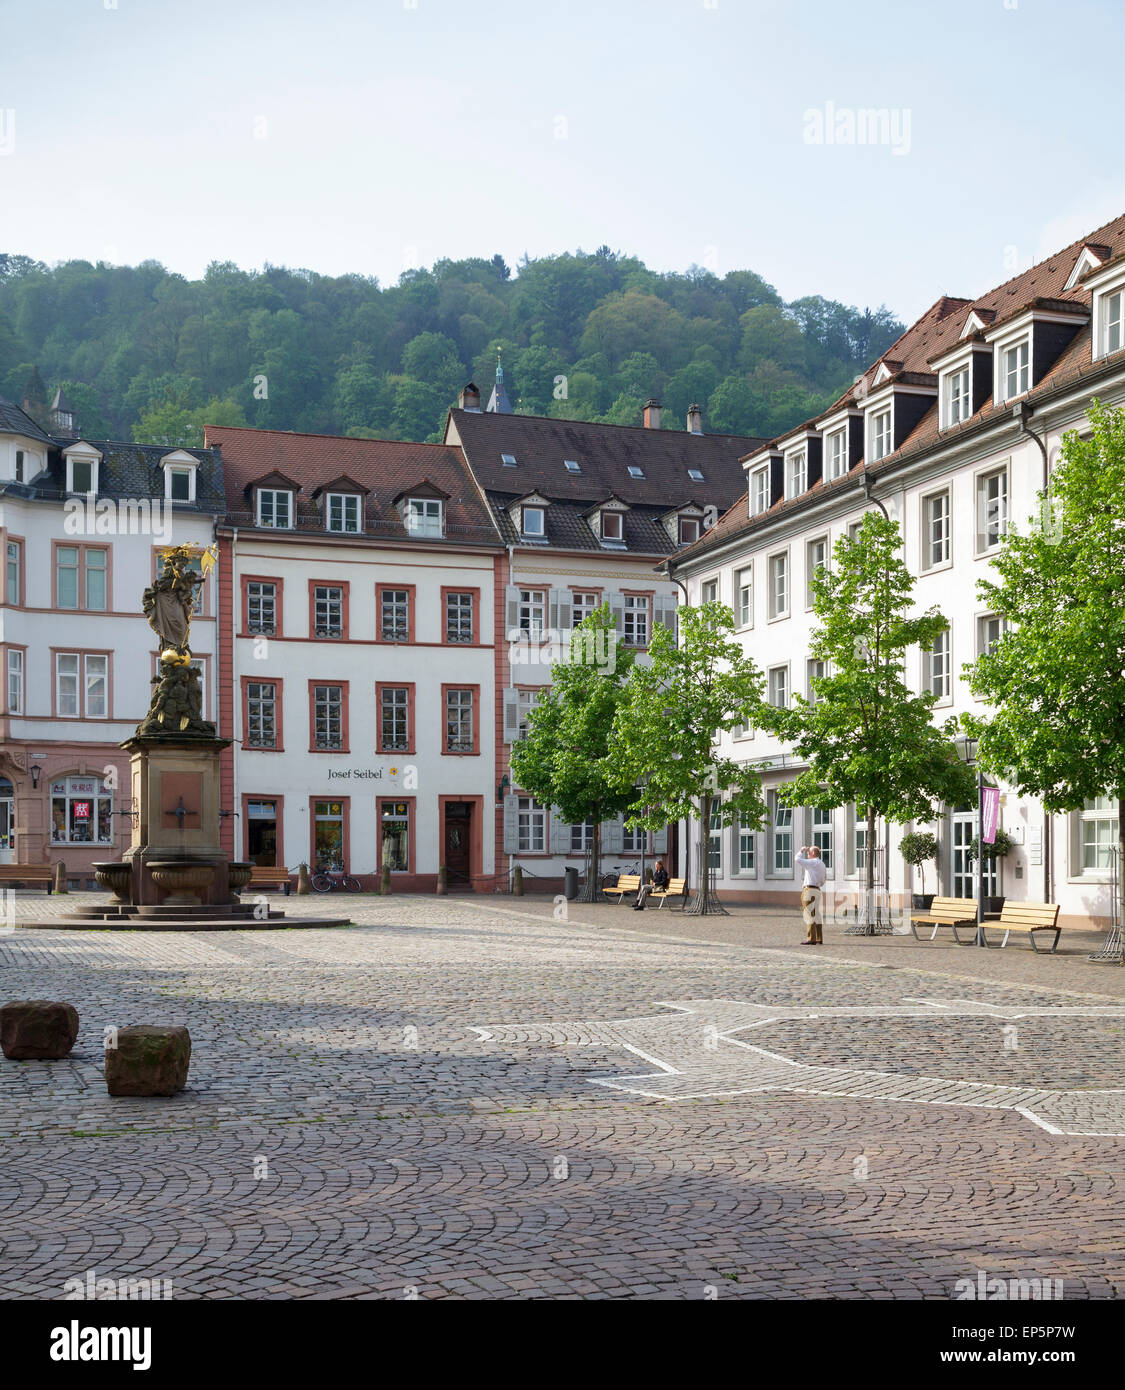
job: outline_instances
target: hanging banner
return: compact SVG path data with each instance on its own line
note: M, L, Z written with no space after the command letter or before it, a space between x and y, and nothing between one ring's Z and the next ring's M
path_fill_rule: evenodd
M981 843L994 844L998 823L999 801L1000 795L999 788L984 786L981 791Z

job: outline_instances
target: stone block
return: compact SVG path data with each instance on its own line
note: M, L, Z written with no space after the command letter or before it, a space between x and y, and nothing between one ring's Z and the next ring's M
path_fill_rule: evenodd
M191 1051L190 1036L187 1027L136 1025L118 1029L117 1048L106 1049L105 1076L109 1094L116 1096L170 1096L183 1089L187 1080Z
M5 1057L12 1060L61 1059L70 1053L78 1034L79 1017L75 1008L68 1003L43 1000L10 1001L0 1008L0 1043Z

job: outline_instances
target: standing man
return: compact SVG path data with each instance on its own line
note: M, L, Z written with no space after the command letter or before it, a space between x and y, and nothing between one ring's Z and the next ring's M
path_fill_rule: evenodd
M804 883L801 896L804 920L807 929L806 940L799 944L822 944L822 890L827 874L826 867L821 857L819 846L803 846L795 861L797 865L804 873Z

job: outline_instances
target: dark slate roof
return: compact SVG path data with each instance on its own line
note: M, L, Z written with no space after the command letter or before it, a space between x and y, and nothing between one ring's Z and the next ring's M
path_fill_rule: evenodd
M660 506L632 506L623 515L623 546L603 545L584 514L589 508L584 502L569 500L553 501L545 510L546 540L540 542L523 539L508 510L527 493L504 493L489 491L488 497L505 542L525 549L546 550L558 549L594 551L609 555L628 555L665 556L675 553L680 547L673 543L661 520L667 509Z
M725 510L746 487L740 459L765 441L749 437L588 423L537 416L453 410L449 414L446 442L459 440L470 467L483 488L522 495L535 488L553 500L574 500L588 507L614 494L631 505L652 506L664 511L692 498ZM505 452L516 456L517 467L504 466L500 457ZM568 472L563 462L572 458L580 464L581 473ZM688 477L691 466L704 472L703 482ZM629 465L641 467L644 479L630 477Z
M0 433L21 435L47 444L51 443L50 437L16 404L0 396Z
M225 510L222 460L217 451L197 448L183 449L118 441L104 441L81 438L102 454L98 478L98 498L164 499L165 485L161 460L172 453L185 452L200 462L196 477L196 503L175 502L175 510L194 511L220 516ZM60 500L66 496L66 462L61 450L81 441L74 439L55 439L49 456L46 476L42 474L28 485L9 483L4 489L6 493L41 499Z

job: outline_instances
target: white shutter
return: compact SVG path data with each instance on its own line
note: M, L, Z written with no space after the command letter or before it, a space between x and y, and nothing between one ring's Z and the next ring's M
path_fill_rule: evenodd
M563 820L557 814L558 807L551 806L550 811L550 835L548 847L551 852L557 854L569 854L571 846L571 824Z
M558 629L559 625L559 591L556 589L550 589L548 596L548 606L547 623L549 628L553 631Z
M518 852L519 845L518 836L518 796L514 794L505 794L503 808L503 852L507 854L513 854Z
M510 744L517 741L518 735L519 713L519 692L513 688L508 688L503 691L503 716L504 742Z
M557 627L561 630L571 629L572 623L572 595L569 589L558 589L557 593L558 597Z
M506 591L507 631L508 640L518 640L519 624L520 590L512 586L507 586ZM517 634L516 638L512 637L513 631Z
M615 819L604 821L601 827L601 843L602 851L607 854L618 855L623 853L624 833L623 815L619 815Z
M657 612L657 621L667 628L674 637L676 633L678 604L675 594L666 594L656 596Z
M611 616L619 638L624 638L624 599L622 593L612 592L606 596L610 606Z
M654 855L661 856L665 856L668 852L668 829L665 825L660 830L653 832L652 841L652 851Z

